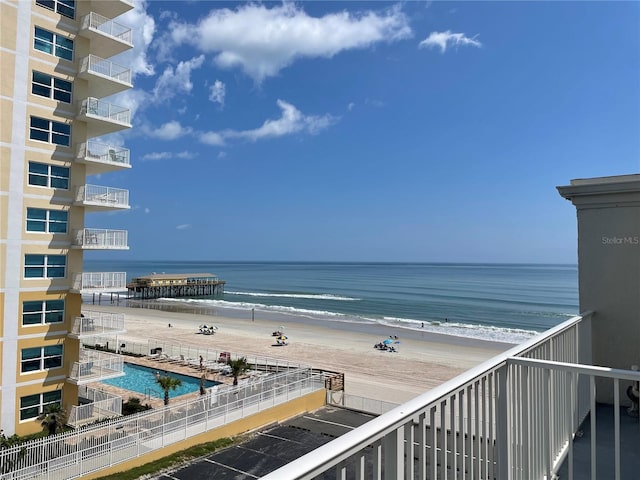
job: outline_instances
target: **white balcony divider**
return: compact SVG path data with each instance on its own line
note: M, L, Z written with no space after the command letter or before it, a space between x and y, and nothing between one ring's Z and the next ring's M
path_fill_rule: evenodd
M74 274L73 279L72 290L84 293L94 293L117 291L126 291L126 272L85 272Z
M81 60L80 69L80 74L85 72L103 76L115 81L125 84L131 87L132 85L132 74L130 69L115 63L109 60L101 58L96 55L91 54Z
M69 336L76 338L84 338L90 336L102 335L106 336L125 333L125 315L121 313L116 313L82 310L82 317L75 317L73 326Z
M79 115L96 118L117 123L131 127L131 113L129 109L124 107L118 106L102 100L93 97L89 97L83 100L82 100L79 111Z
M76 202L79 203L91 206L95 206L119 208L129 208L129 192L128 190L104 186L90 185L89 184L78 187L76 195Z
M100 352L92 350L81 349L80 360L72 365L68 378L74 383L85 383L97 381L122 375L124 367L124 361L122 356L104 352Z
M107 392L85 386L79 386L78 391L78 396L90 402L80 405L72 406L67 424L73 427L77 427L101 420L118 417L122 417L122 398Z
M129 248L127 243L128 233L126 230L94 229L90 228L86 228L81 230L76 231L74 237L74 246L82 247L84 249L119 249L123 250Z
M77 430L35 440L0 451L0 470L5 478L16 480L40 480L80 478L88 474L135 458L262 411L325 388L322 376L312 374L311 369L301 369L295 372L288 372L286 377L280 376L278 381L267 382L268 376L260 384L250 383L236 387L234 391L220 393L216 387L210 388L207 394L192 400L173 403L161 409L156 409L121 418L109 420Z
M89 141L82 143L78 146L77 159L81 159L87 161L95 161L103 163L107 163L120 164L124 166L130 166L130 151L129 149L113 145L104 144L90 140Z
M90 29L95 30L128 44L132 44L132 30L130 28L94 12L91 12L82 19L81 29Z
M390 411L400 405L399 404L375 399L367 398L355 395L344 393L343 391L333 392L328 390L326 402L329 405L334 405L375 415L380 415L389 411Z
M468 479L508 479L510 471L522 469L527 479L542 478L528 475L532 466L515 462L521 460L512 450L508 412L515 402L522 401L523 391L509 392L509 359L513 357L543 357L548 360L570 363L589 361L590 349L580 345L579 340L586 338L579 330L590 327L589 313L571 319L531 340L509 350L379 417L265 476L265 480L296 479L312 479L329 472L341 479L353 474L357 480L373 478L415 479L432 479L458 477ZM365 469L367 455L374 455L370 472ZM537 423L534 427L546 433L550 424ZM576 416L583 413L576 406ZM522 437L529 438L525 431Z

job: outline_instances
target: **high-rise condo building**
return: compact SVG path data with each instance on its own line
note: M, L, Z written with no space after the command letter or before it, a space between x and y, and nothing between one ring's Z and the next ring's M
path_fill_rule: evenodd
M5 435L33 433L42 429L37 417L53 405L61 405L69 415L77 408L80 389L88 383L122 374L122 361L109 352L82 348L82 339L88 335L107 335L123 331L124 319L118 316L81 311L81 295L126 290L125 273L103 272L83 272L83 252L88 249L127 249L127 231L103 229L85 223L85 213L129 208L128 191L104 185L92 176L130 167L130 150L99 138L131 127L130 111L112 103L111 96L132 87L131 70L109 59L132 48L132 30L116 18L133 8L133 0L0 0L0 400L1 414L0 425Z

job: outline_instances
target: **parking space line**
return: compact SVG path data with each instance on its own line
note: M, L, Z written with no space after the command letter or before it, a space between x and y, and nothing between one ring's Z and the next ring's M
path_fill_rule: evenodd
M249 473L233 467L215 461L208 458L204 458L204 460L210 463L217 465L221 467L226 468L239 473L250 476L250 477L258 479L259 477Z
M358 427L356 427L335 422L333 422L316 418L305 416L301 417L303 418L323 423L339 426L351 429L354 429Z
M283 437L278 436L267 433L263 433L259 432L258 435L285 441L300 444L302 444L302 442L301 442Z

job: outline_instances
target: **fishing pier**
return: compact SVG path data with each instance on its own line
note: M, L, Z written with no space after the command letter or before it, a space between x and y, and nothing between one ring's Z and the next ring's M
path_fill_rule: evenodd
M134 278L127 285L128 294L129 298L144 299L151 299L164 297L168 298L206 296L216 295L224 292L224 287L225 281L219 279L216 275L208 273L160 274L155 274Z

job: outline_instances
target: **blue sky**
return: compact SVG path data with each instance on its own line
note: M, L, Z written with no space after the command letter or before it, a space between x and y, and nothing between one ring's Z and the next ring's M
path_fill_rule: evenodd
M576 178L634 173L640 170L640 2L306 2L266 3L148 1L117 20L134 28L136 47L113 61L134 65L135 88L109 100L133 108L134 128L109 139L131 149L133 169L88 179L90 183L129 189L132 208L128 212L88 215L87 227L128 229L130 252L87 254L87 258L198 260L499 262L572 263L577 260L575 210L554 188Z

